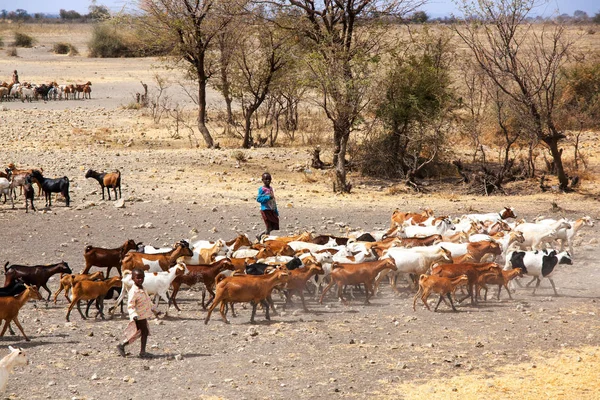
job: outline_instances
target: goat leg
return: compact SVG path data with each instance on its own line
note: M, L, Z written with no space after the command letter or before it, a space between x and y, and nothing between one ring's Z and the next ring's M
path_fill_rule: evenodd
M451 297L449 293L447 293L448 298L450 302L450 304L452 308L452 310L456 312L457 310L454 305Z
M531 281L526 284L526 287L529 287L537 278L539 282L539 279L537 277L533 277Z
M366 305L370 304L369 299L370 298L369 293L373 290L371 285L370 282L364 282L365 288L365 303Z
M270 304L273 313L274 315L278 315L275 309L275 306L271 295L269 295L266 300L266 303L268 307ZM264 302L263 305L265 304Z
M46 283L41 286L48 292L48 296L46 300L46 306L48 306L48 303L50 300L52 293L49 288L48 288ZM39 288L38 289L39 291Z
M77 305L77 308L82 318L85 320L87 319L85 315L83 313L80 307L80 300L78 300L76 301ZM96 315L97 317L97 314Z
M438 308L442 301L443 299L444 301L443 294L441 294L436 305L434 309L434 312L436 312Z
M17 316L16 316L11 320L14 321L16 325L24 337L26 341L30 341L30 340L25 333L23 328L17 318Z
M537 289L540 285L541 281L539 278L536 277L533 279L537 279L537 282L535 287L533 291L534 296Z
M554 293L557 297L558 296L557 289L556 291L555 285L552 279L550 278L548 278L551 284L554 291Z
M5 323L3 328L1 332L0 333L0 337L4 336L4 335L6 331L9 326L10 322L11 321L7 319L6 321L5 319Z
M254 320L257 307L258 304L256 302L252 301L251 302L252 308L252 312L250 321L253 325L255 322L255 320ZM267 314L268 312L268 304L267 306Z
M265 308L265 318L270 321L269 308L269 302L266 300L261 300L261 302ZM273 312L275 312L274 308L273 307Z
M302 303L303 308L305 312L309 312L309 310L306 305L305 303L305 299L303 294L303 290L300 290L300 293L299 293Z

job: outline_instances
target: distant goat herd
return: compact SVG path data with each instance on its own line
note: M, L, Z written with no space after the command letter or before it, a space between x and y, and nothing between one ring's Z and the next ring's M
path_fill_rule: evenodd
M26 82L20 83L10 83L4 82L0 83L0 101L7 101L20 99L22 102L36 100L41 100L45 101L52 100L64 100L87 99L91 99L92 83L89 81L83 84L64 84L60 85L56 82L52 82L45 84L34 84Z
M10 163L4 172L0 171L0 196L4 194L4 203L10 198L12 207L14 210L14 199L16 199L16 189L18 186L25 199L25 211L28 212L30 203L33 211L36 211L34 204L35 192L33 188L34 182L38 187L38 196L43 192L45 197L47 207L52 206L52 193L60 193L65 200L67 208L70 204L69 185L70 185L68 177L54 178L43 177L43 168L31 168L17 169L14 163ZM86 173L85 178L93 178L100 184L102 192L102 199L105 199L104 190L106 188L108 195L108 199L111 200L110 189L113 189L115 200L117 199L117 188L119 197L121 196L121 176L120 171L100 173L90 169Z

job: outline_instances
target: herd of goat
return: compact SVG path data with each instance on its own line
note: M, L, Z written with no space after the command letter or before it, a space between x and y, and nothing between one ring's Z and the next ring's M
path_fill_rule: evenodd
M123 313L123 299L133 284L131 272L135 268L146 271L144 286L158 307L160 299L180 310L176 299L181 286L202 285L202 308L207 311L205 323L209 322L212 311L218 306L224 322L228 323L226 314L230 310L235 317L234 303L250 303L252 307L251 321L254 322L257 306L262 304L267 320L275 309L272 293L275 288L279 291L285 304L289 303L294 295L299 296L306 311L305 293L309 293L322 304L331 288L337 286L337 298L346 304L356 291L361 291L366 305L376 295L382 283L388 281L392 291L398 292L398 277L408 277L408 290L417 290L413 302L413 310L419 298L429 310L428 298L433 292L439 295L435 311L443 300L455 311L456 289L460 288L471 304L481 301L480 291L484 290L483 300L487 300L487 290L490 285L498 288L497 299L503 287L511 299L510 281L527 275L533 279L526 286L535 282L534 294L546 277L557 295L552 275L558 264L572 264L574 239L582 227L593 226L593 220L587 216L576 220L558 219L540 219L530 223L518 219L512 208L506 207L498 213L469 214L453 219L447 216L437 216L429 209L419 213L393 211L389 230L382 231L349 233L347 237L324 235L315 236L308 232L288 237L263 236L260 241L251 242L246 234L241 234L229 241L217 240L179 241L170 248L154 248L130 239L117 248L87 246L84 250L85 268L80 274L74 274L67 262L33 266L5 264L5 285L0 290L0 319L5 321L0 337L4 334L12 321L28 339L17 317L20 308L30 299L41 299L40 287L47 292L46 301L50 301L52 293L47 284L50 276L61 273L60 286L54 294L54 304L62 290L69 303L66 320L76 305L82 318L88 318L90 307L95 304L97 316L104 318L104 299L118 298L109 312L113 314L120 304ZM117 188L101 177L88 172L87 176L96 178L103 187ZM84 314L79 304L82 300L88 303ZM41 179L42 191L48 189ZM38 180L41 175L28 174ZM92 273L91 268L103 269ZM109 275L114 268L118 274Z
M10 163L4 172L0 171L0 196L4 194L4 203L10 198L12 207L14 210L14 199L16 199L16 189L19 187L25 198L25 210L27 213L30 205L33 211L36 211L34 203L35 193L33 184L37 184L39 196L43 191L45 198L47 207L52 206L52 193L60 193L65 200L67 208L70 204L69 188L70 184L67 176L56 178L51 178L43 177L43 168L32 168L18 169L14 163ZM102 199L105 199L104 190L106 188L108 195L108 199L111 200L110 189L114 191L115 201L117 198L117 188L121 197L121 176L120 171L110 172L97 172L91 169L86 172L85 178L93 178L100 184L102 192Z
M55 82L51 82L47 84L32 84L27 82L19 83L10 83L4 82L0 83L0 102L20 99L22 102L42 99L44 101L57 100L91 99L92 83L89 81L84 84L66 84L60 85Z

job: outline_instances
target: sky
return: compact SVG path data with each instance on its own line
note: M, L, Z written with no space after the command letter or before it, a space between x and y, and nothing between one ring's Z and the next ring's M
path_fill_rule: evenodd
M0 0L0 10L5 9L9 11L13 11L17 9L23 9L32 14L37 12L57 14L60 9L70 10L74 10L82 14L87 13L91 1L80 0ZM550 0L547 6L541 9L539 13L543 15L552 15L557 9L559 15L564 13L572 15L575 10L581 10L587 12L590 17L600 11L600 2L597 0ZM458 14L455 4L452 0L430 0L428 4L421 8L432 17L440 17L454 13ZM112 11L119 11L124 7L129 6L129 8L136 3L135 0L97 0L97 5L105 5Z

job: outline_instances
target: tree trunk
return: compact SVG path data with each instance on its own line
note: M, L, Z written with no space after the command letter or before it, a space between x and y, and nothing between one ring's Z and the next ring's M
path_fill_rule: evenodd
M562 149L558 149L558 141L562 138L551 136L543 139L549 148L552 155L554 164L556 169L556 174L559 181L559 188L563 191L567 190L569 182L566 174L564 168L562 161Z
M247 149L251 147L252 143L251 128L251 121L253 113L253 111L251 110L246 110L244 117L245 117L245 121L244 136L242 147Z
M349 193L351 189L351 185L346 180L346 162L345 158L347 149L347 144L350 134L350 123L345 119L334 122L335 151L333 157L334 159L335 171L334 192Z
M199 67L198 72L198 81L199 85L198 94L198 127L199 131L203 137L208 148L213 148L214 144L213 139L206 125L206 86L207 78L205 75L203 68Z

